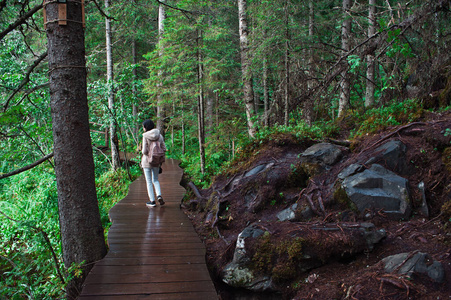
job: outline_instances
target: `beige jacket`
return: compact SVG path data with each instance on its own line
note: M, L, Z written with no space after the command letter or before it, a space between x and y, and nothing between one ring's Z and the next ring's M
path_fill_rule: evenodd
M148 158L152 156L151 149L150 151L150 146L151 142L155 141L159 141L162 149L165 151L167 150L165 145L164 140L158 129L153 129L149 131L148 131L143 134L142 150L142 154L141 165L144 168L159 167L161 165L159 164L156 165L150 164L149 165Z

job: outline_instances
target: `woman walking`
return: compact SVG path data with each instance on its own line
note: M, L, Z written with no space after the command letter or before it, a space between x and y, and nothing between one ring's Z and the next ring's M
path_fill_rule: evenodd
M143 153L141 164L143 168L146 180L149 199L150 201L145 204L149 207L156 207L155 194L161 206L165 204L161 192L160 184L158 180L158 176L161 165L165 160L165 155L166 147L162 136L159 130L155 128L155 125L149 118L143 122L143 128L142 155Z

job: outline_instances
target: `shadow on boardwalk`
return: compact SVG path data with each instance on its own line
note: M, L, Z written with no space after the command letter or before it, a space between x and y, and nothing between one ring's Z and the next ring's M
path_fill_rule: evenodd
M147 197L145 178L141 175L130 187L128 195L110 210L110 217L113 223L108 235L109 253L93 267L86 280L79 299L214 299L218 299L217 293L211 280L205 262L205 248L193 228L189 220L179 208L180 203L185 191L179 184L182 174L177 161L167 160L159 177L163 196L166 202L165 206L159 206L151 208L146 207Z

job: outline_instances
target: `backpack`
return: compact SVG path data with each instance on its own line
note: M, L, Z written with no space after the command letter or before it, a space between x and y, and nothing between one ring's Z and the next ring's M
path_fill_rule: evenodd
M155 165L159 165L163 163L165 160L165 152L163 148L161 147L161 143L158 141L152 141L150 145L149 155L150 153L151 155L152 156L148 156L148 160L149 164Z

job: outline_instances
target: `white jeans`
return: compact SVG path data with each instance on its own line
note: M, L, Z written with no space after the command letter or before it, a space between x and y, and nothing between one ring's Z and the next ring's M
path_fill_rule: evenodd
M148 195L151 202L155 200L154 189L155 187L155 193L157 197L161 195L161 190L159 180L158 182L159 167L154 167L150 168L143 168L145 177L146 179Z

